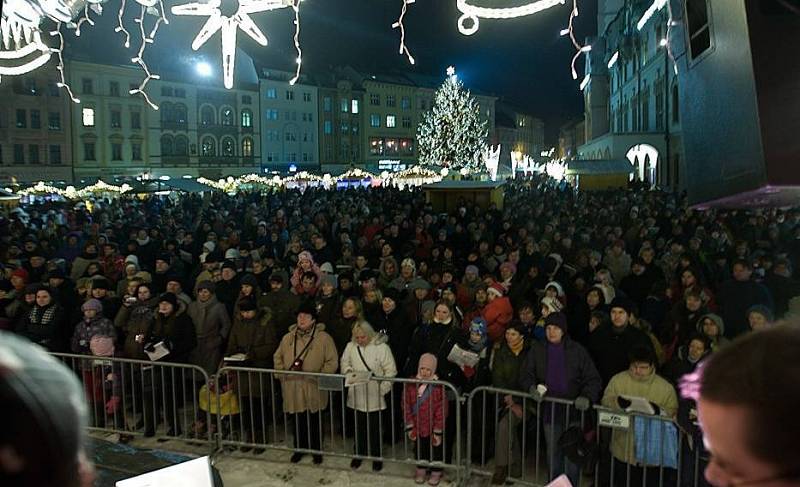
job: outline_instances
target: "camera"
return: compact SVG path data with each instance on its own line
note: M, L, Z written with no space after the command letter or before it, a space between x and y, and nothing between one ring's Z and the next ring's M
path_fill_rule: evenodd
M295 359L291 366L289 370L292 371L301 371L302 369L303 364L303 360L299 358Z

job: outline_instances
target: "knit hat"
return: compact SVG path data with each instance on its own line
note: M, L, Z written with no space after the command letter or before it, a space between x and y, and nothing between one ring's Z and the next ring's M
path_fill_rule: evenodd
M110 290L111 286L110 282L104 277L99 277L101 278L96 278L92 279L91 284L92 289L99 289Z
M248 298L242 298L238 303L239 311L252 311L257 309L257 304L254 299Z
M516 273L517 268L515 264L509 261L506 261L500 265L499 269L501 272L505 270L509 270L512 274Z
M498 297L502 297L505 293L505 289L500 283L494 282L488 287L487 292L487 293L491 295L493 294Z
M312 254L308 251L303 251L298 254L298 263L303 260L307 260L311 262L313 265L314 261Z
M320 280L320 287L323 285L328 284L332 286L335 290L338 286L338 282L337 279L334 275L330 274L323 274L323 275Z
M259 285L257 278L252 274L247 273L240 280L240 285L248 285L254 288L258 287Z
M545 292L549 287L553 287L556 291L558 297L563 297L565 294L563 287L559 282L555 281L551 281L546 284L545 288Z
M221 269L225 269L227 268L236 271L236 267L234 263L230 260L224 260L226 261L222 264Z
M407 289L413 292L413 291L417 289L430 290L431 286L429 282L423 279L416 279L408 284Z
M211 291L213 294L215 291L215 287L216 287L214 282L210 280L205 280L200 282L197 286L197 290L198 292L201 290L205 289Z
M476 317L471 321L469 328L469 332L479 334L481 337L481 348L485 347L488 343L488 337L487 324L486 320L481 317Z
M401 267L410 267L416 271L416 265L415 261L411 258L404 258L401 263Z
M391 300L396 304L400 303L401 297L401 295L399 291L395 288L387 288L385 292L383 294L383 298L385 299L387 298Z
M324 273L333 274L334 270L333 265L329 262L324 262L320 267L320 271Z
M170 254L165 252L161 252L163 253L158 254L156 258L156 262L160 260L166 262L167 264L171 264L172 259Z
M468 265L465 270L465 273L470 273L478 275L480 274L478 267L474 265Z
M225 255L225 259L238 259L240 256L238 249L234 248L230 248L226 250Z
M307 300L301 304L297 311L297 314L307 314L311 316L315 320L318 318L317 309L313 300Z
M128 264L132 264L136 266L138 271L139 267L139 261L138 256L134 254L129 254L125 259L125 263Z
M81 310L84 311L92 309L98 312L102 312L103 307L101 301L94 299L89 299L81 305Z
M173 305L173 307L177 308L177 298L175 294L170 292L167 292L160 295L158 301L159 304L163 302L167 302Z
M424 367L430 369L434 373L436 372L437 364L437 357L434 355L429 353L425 353L420 356L418 364L418 374L420 369Z
M766 321L770 323L774 321L774 316L772 312L769 308L765 306L760 304L756 304L747 309L746 316L749 317L752 313L756 313L762 315Z
M561 312L555 312L550 314L546 317L544 322L545 326L555 326L561 329L564 334L566 334L568 326L567 319L566 315Z
M59 268L54 269L48 273L48 278L62 279L66 279L66 274L63 269Z
M28 271L21 267L16 269L11 273L11 277L17 277L21 278L26 284L28 282L29 276Z
M559 312L563 309L563 305L557 298L553 297L545 296L540 302L543 307L547 307L551 313L555 313Z
M628 299L621 297L615 297L612 301L609 309L618 308L623 309L627 314L631 314L633 307L633 302Z

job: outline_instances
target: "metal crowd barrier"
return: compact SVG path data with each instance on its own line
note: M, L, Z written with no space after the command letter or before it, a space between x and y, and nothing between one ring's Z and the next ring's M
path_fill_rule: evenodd
M205 370L193 365L135 360L113 357L103 357L58 353L53 355L74 371L83 385L89 407L90 419L89 429L127 436L142 436L155 437L160 440L173 439L186 439L215 446L215 441L208 405L212 404L210 392L206 386L210 382Z
M133 436L153 436L159 440L176 439L206 444L215 455L233 450L279 450L305 454L341 457L377 462L392 462L445 470L456 485L462 485L473 476L493 476L498 466L505 467L508 483L540 487L565 472L576 487L706 487L703 470L708 459L697 431L685 432L672 418L625 412L549 397L537 398L524 392L479 386L463 398L452 384L440 381L376 377L351 384L345 375L226 366L210 377L201 368L193 365L54 353L82 382L91 414L90 430ZM410 440L404 419L406 387L412 387L412 402L420 384L441 392L442 444L436 447L429 438ZM436 414L427 416L427 431L435 430Z
M365 383L346 385L346 375L236 367L223 367L216 375L218 383L225 383L224 392L217 395L220 413L216 418L222 446L249 449L274 449L316 455L343 457L379 462L384 461L418 465L452 472L459 483L463 476L461 420L462 413L456 388L451 383L398 378L372 377ZM442 446L434 446L429 437L411 440L404 426L404 395L406 386L417 387L424 384L428 387L437 388L446 405L441 406L443 416L446 407L447 414L442 420ZM428 430L434 430L434 414L428 416Z

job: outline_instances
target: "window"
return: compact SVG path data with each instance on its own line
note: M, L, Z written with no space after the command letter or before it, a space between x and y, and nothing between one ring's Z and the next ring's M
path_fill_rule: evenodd
M302 158L303 156L303 162L308 162L309 160L309 158L308 153L303 153Z
M84 142L84 160L88 161L92 161L96 160L95 153L95 142Z
M253 140L247 137L242 140L242 156L245 157L252 157L253 155Z
M134 83L130 83L129 86L129 94L130 96L134 96L135 95L131 92L135 92L139 87L138 85Z
M174 151L175 155L185 156L189 156L189 148L188 139L185 135L180 135L175 138L175 142Z
M340 99L340 109L342 113L348 113L350 108L349 100L344 98Z
M120 95L119 83L112 80L109 84L109 92L110 96L115 97L119 97Z
M387 115L386 118L386 127L389 128L395 128L396 126L396 116L394 115Z
M399 152L403 155L413 155L414 143L413 139L400 139L400 148Z
M178 98L185 98L186 96L186 94L185 89L179 88L175 88L174 92L174 96Z
M161 91L161 96L169 96L169 97L173 96L173 92L172 87L164 86L162 86Z
M209 106L204 106L201 110L201 125L211 125L215 124L215 113L213 108Z
M54 97L60 97L60 89L55 81L51 81L49 82L48 83L48 90L49 96Z
M234 114L231 108L227 107L222 109L221 120L223 126L234 126Z
M285 133L285 141L289 141L292 142L296 141L296 134L292 132L288 131L286 132Z
M131 129L137 130L141 129L141 113L137 111L133 111L130 113L131 123Z
M276 99L277 97L277 92L276 88L268 88L266 92L266 98L272 99Z
M303 95L303 101L306 102L311 102L311 93L308 92L304 92Z
M235 156L235 144L233 138L227 137L222 140L221 149L222 147L222 155L225 157L231 157Z
M332 106L332 101L331 97L324 97L323 100L323 111L326 112L331 112Z
M25 109L17 109L16 112L16 127L19 128L26 128L27 126L27 113Z
M307 116L309 122L313 122L313 113L308 113Z
M672 123L676 124L680 122L679 109L679 93L677 84L673 84L672 89L672 98L671 102L672 118Z
M121 111L119 110L111 110L111 128L121 128Z
M352 124L352 133L355 135L357 135L359 131L359 126L358 122L354 121Z
M93 108L82 108L82 122L84 127L95 127L95 112Z
M201 145L201 155L207 157L216 156L216 146L215 142L213 138L209 136L203 138Z
M120 143L112 143L111 146L112 157L112 161L121 161L122 159L122 144Z
M54 131L60 131L61 129L60 112L49 112L48 117L48 129Z
M410 129L412 125L411 121L411 117L407 116L403 116L402 119L402 127L408 129L409 127Z
M169 156L174 155L174 142L172 136L168 135L163 135L160 140L161 149L161 153L162 157L165 156Z
M689 37L689 51L693 60L711 47L711 39L707 0L686 0L686 16L688 28L687 33Z
M25 160L24 159L24 145L22 144L14 144L14 163L17 164L24 164Z
M370 97L370 104L373 106L379 106L380 104L380 95L376 94L371 94Z
M87 94L93 94L93 83L92 79L88 78L83 78L82 81L82 93Z
M342 121L340 127L340 132L345 135L349 133L349 123L346 121Z
M324 134L328 135L332 134L332 122L329 120L325 120L323 124L323 130Z
M279 113L277 109L267 109L265 113L267 121L268 120L278 120L279 116Z
M404 96L401 100L401 108L404 110L409 110L411 107L411 102L410 98Z
M380 127L380 115L376 114L371 114L370 117L370 126L373 127Z
M60 145L49 145L49 164L62 164Z
M351 102L351 113L356 114L360 113L359 112L359 100L357 99L352 99Z
M251 96L247 95L243 95L242 98L242 104L246 104L248 105L252 104L252 100Z
M248 109L243 109L241 113L241 126L244 127L252 127L252 111Z
M187 115L188 111L186 107L183 103L178 103L174 105L173 114L173 119L175 123L182 125L187 125Z
M40 110L36 109L31 109L30 115L31 121L30 119L32 129L40 129L41 127L41 115Z
M288 153L287 156L287 160L290 162L297 162L297 154L295 153Z
M286 96L286 100L294 100L294 91L290 90L287 90L286 93L285 98Z
M396 105L396 97L393 95L387 95L386 100L386 106L389 107L395 107Z
M267 162L274 162L278 160L278 154L275 152L267 152Z
M383 155L384 140L381 138L370 138L370 155Z
M425 111L427 108L427 103L425 99L420 99L419 103L421 112L422 111Z
M134 161L141 161L142 159L142 154L141 143L135 142L134 141L131 145L131 155L132 155L131 159Z
M654 84L654 88L656 92L655 99L655 128L660 131L664 129L664 112L665 108L664 89L664 78L658 78Z

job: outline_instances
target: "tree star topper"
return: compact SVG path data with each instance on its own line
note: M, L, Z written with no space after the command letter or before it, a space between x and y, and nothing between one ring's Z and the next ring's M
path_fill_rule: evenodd
M172 7L171 11L174 15L197 16L208 16L208 19L192 43L192 49L197 50L212 36L221 29L222 45L222 58L224 86L229 89L233 87L235 61L237 29L240 29L261 45L266 47L268 40L248 14L263 12L293 6L292 0L238 0L238 9L232 17L222 15L220 8L221 0L212 0L207 3L194 2Z

